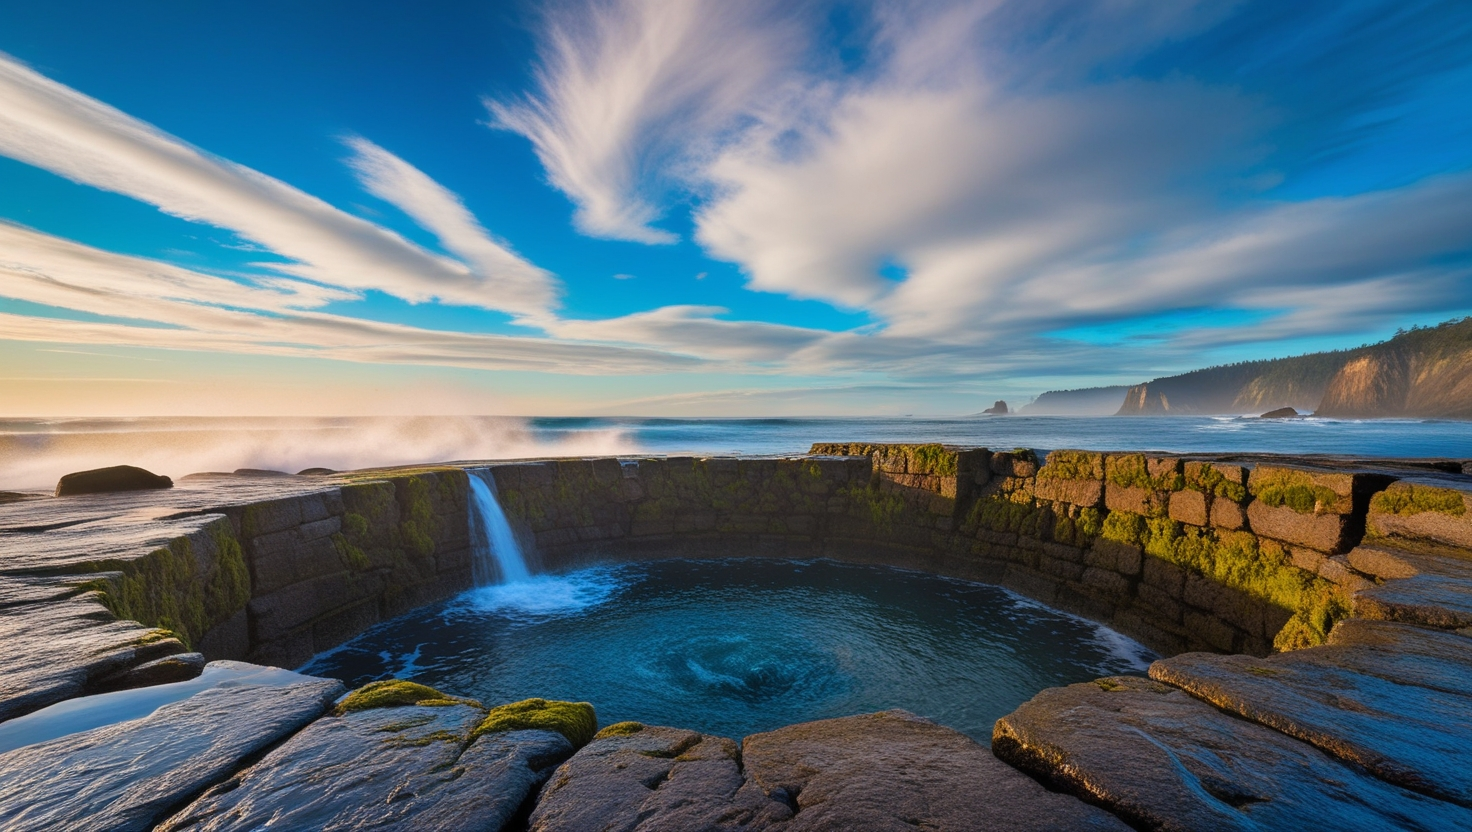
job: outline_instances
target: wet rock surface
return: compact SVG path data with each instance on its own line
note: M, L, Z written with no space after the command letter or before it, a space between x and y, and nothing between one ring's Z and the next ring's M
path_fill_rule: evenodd
M325 717L310 725L257 763L213 789L160 826L160 830L242 830L263 828L347 830L377 828L452 830L500 830L508 823L559 763L572 755L573 747L562 735L550 731L524 730L482 735L473 741L469 737L487 712L469 704L381 708Z
M1472 810L1383 782L1280 732L1222 712L1174 687L1135 677L1114 677L1045 691L997 723L992 745L999 757L1054 786L1105 807L1144 830L1383 829L1447 830L1469 828Z
M700 830L753 830L777 828L793 814L787 802L770 797L743 778L737 744L731 740L682 729L653 726L619 726L586 746L558 769L542 791L529 823L532 832L570 832L593 829L605 832L696 832Z
M648 726L595 740L559 769L544 789L530 823L534 832L573 832L577 830L697 832L701 830L956 830L1126 830L1116 817L1068 796L1051 793L962 734L904 711L892 711L805 723L747 737L739 749L731 740L679 729Z
M144 718L128 721L23 747L0 756L0 827L9 830L149 830L191 796L222 780L249 759L318 717L344 689L336 680L312 680L282 687L245 686L213 688L161 708Z
M34 711L50 704L100 690L102 681L126 673L130 668L171 655L185 653L187 648L176 639L165 637L134 621L118 621L93 593L80 589L75 580L40 578L14 578L0 574L0 642L6 646L0 653L0 721Z
M962 734L906 712L892 711L805 723L745 738L742 749L747 778L768 795L782 797L794 807L793 819L781 828L789 830L1002 830L1048 830L1125 829L1116 818L1065 795L1051 793Z
M1191 653L1156 662L1150 669L1151 678L1174 685L1213 705L1305 741L1337 757L1362 766L1387 781L1465 805L1472 805L1472 695L1464 687L1472 675L1472 655L1441 659L1368 647L1338 646L1299 651L1262 658Z
M1472 626L1472 561L1446 553L1441 546L1408 548L1402 541L1378 539L1371 543L1357 547L1349 553L1347 561L1357 569L1381 577L1385 582L1357 593L1354 598L1355 614L1363 618L1402 622L1446 629Z

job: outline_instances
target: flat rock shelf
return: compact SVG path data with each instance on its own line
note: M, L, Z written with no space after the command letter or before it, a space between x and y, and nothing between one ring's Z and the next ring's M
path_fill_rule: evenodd
M598 459L467 463L311 477L184 477L171 489L24 499L0 505L0 827L10 830L357 829L714 830L1472 828L1472 481L1439 461L1182 456L845 443L815 446L807 457ZM1114 676L1043 691L995 723L989 748L952 729L899 710L804 722L739 738L626 721L600 727L590 706L543 700L481 703L407 682L375 683L345 698L341 682L285 672L379 624L472 586L469 476L490 478L514 532L547 571L656 558L827 558L992 583L1120 630L1165 656L1143 676Z

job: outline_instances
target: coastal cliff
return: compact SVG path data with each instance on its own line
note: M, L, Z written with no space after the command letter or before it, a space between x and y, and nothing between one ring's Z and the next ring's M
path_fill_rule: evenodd
M1321 416L1352 418L1423 418L1472 419L1472 317L1403 332L1388 341L1352 349L1210 367L1127 387L1106 387L1046 392L1020 411L1026 414L1114 415L1252 415L1287 407Z

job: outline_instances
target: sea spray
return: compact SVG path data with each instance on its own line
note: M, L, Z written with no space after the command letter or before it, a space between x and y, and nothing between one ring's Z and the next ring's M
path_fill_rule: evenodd
M524 582L531 577L521 550L504 512L496 498L493 482L489 471L470 471L469 476L471 496L469 517L473 551L472 576L477 587Z

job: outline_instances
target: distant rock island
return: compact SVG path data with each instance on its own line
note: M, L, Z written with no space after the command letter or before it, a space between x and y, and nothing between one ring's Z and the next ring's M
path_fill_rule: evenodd
M1007 404L1004 400L997 400L992 407L983 411L983 415L1008 415L1010 411Z
M1263 414L1288 408L1322 417L1355 418L1415 417L1472 420L1472 317L1401 332L1389 340L1353 349L1223 365L1156 379L1129 387L1117 386L1046 392L1018 412L1031 415L1205 415Z

